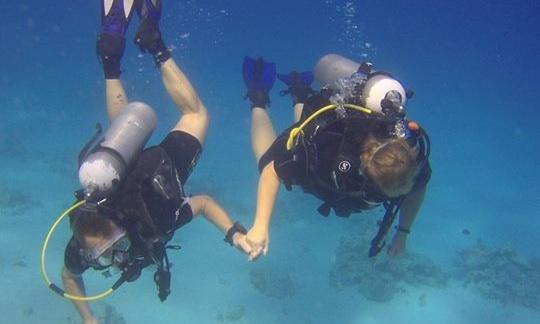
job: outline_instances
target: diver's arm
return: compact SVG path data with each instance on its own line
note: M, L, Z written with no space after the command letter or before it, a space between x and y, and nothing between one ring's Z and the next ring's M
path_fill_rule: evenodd
M266 255L268 250L269 238L269 228L273 207L276 200L280 182L277 174L275 171L273 162L270 162L263 170L259 179L257 200L257 204L254 223L252 227L248 232L246 239L252 248L252 252L250 255L250 260L256 259L262 253Z
M232 228L234 224L223 208L212 198L206 195L199 195L190 197L189 204L192 210L194 216L202 215L209 221L225 234ZM250 248L244 238L245 235L237 231L232 237L232 241L234 246L242 250L246 253L249 253Z
M398 228L394 236L391 244L388 250L388 254L392 256L397 256L403 254L405 251L407 235L409 234L405 232L410 230L415 220L423 202L427 187L425 185L423 188L415 189L410 193L406 197L402 203L400 210Z
M85 296L85 289L84 282L82 276L71 273L68 269L64 267L62 271L62 278L65 290L68 294L78 296ZM72 302L82 318L84 323L97 323L97 320L93 316L87 303L83 301L72 300Z
M403 229L409 230L414 222L423 202L426 191L425 185L423 188L413 190L412 192L407 195L402 204L400 208L399 221L398 226Z
M228 229L232 227L233 223L227 214L215 200L209 196L205 195L197 195L189 198L189 204L192 210L194 216L202 215L224 233L226 233Z

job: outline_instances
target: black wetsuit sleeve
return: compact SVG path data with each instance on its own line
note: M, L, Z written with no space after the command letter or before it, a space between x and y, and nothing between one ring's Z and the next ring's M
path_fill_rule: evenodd
M278 137L267 151L259 160L259 173L263 170L266 165L273 161L274 163L274 168L281 181L288 185L298 185L303 177L302 170L306 170L302 160L295 157L292 151L287 150L286 145L289 136L290 128Z
M67 270L69 270L72 274L79 275L85 271L90 267L82 258L79 251L81 247L77 241L72 237L66 247L65 251L64 264Z
M305 182L306 172L306 151L299 147L295 154L295 150L287 150L287 143L289 136L291 130L299 125L314 112L330 103L326 97L321 94L317 94L308 98L303 108L301 120L286 130L275 140L271 146L259 160L259 173L263 170L266 165L273 161L275 170L279 178L287 185L297 185Z

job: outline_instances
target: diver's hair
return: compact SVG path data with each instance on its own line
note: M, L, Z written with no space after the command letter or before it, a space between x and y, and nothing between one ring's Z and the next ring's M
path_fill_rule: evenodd
M416 159L417 151L408 144L405 139L399 138L381 140L370 135L365 142L360 158L365 172L381 191L391 197L395 197L409 192L413 187L414 183L414 179L418 172L419 165Z
M85 242L85 236L108 237L112 235L114 231L114 224L112 220L104 215L100 213L88 211L77 211L73 216L73 221L71 225L72 231L75 238L80 244L84 246Z

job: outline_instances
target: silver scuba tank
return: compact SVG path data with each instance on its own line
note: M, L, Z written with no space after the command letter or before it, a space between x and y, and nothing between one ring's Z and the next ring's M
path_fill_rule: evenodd
M155 113L151 107L144 103L140 102L133 102L126 105L121 112L112 122L109 128L105 133L102 140L84 160L81 164L79 170L79 181L86 195L90 196L95 194L106 193L114 189L125 177L131 165L135 162L155 128L157 123L157 118Z
M376 112L385 113L385 102L390 102L395 110L402 110L407 100L407 94L401 83L387 73L379 72L371 73L371 71L366 73L359 71L361 64L339 55L335 54L327 54L319 60L314 69L314 74L315 78L322 87L327 87L339 92L346 96L354 96L359 99L364 106ZM360 85L361 92L357 94L358 85Z
M321 87L327 86L331 87L334 83L340 79L350 78L354 73L358 71L360 64L342 56L335 54L328 54L320 58L314 69L314 76L317 81Z

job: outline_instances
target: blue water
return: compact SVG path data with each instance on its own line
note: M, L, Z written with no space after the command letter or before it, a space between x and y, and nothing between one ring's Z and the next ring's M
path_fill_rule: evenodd
M162 28L165 41L210 111L212 122L203 155L186 188L193 193L205 192L215 197L233 217L249 226L254 212L257 172L249 141L249 113L240 72L243 55L262 56L277 63L279 71L308 70L326 53L338 53L356 60L369 59L379 68L394 73L417 93L408 106L409 116L427 128L433 143L431 162L434 170L427 197L407 245L408 251L428 258L444 271L454 272L459 251L474 248L479 240L494 250L511 248L521 261L537 265L529 289L540 299L539 263L540 203L540 163L538 79L540 72L540 4L535 1L347 1L343 0L253 1L193 0L165 1ZM98 121L106 123L103 76L95 54L95 40L99 24L98 1L69 0L47 1L0 1L0 170L0 311L3 323L75 323L79 321L73 306L47 289L39 275L39 254L43 237L56 216L71 203L77 184L76 155ZM100 317L108 309L128 323L390 323L540 323L540 308L528 307L512 298L501 303L453 276L444 288L409 284L388 302L368 300L355 284L338 291L328 277L339 259L336 254L341 237L349 237L365 225L359 216L347 219L317 217L317 201L297 191L290 193L282 189L274 214L269 255L254 263L223 243L221 234L199 218L180 230L174 239L184 247L180 253L173 253L173 292L165 304L158 301L150 270L136 283L125 285L109 299L90 305ZM129 30L122 77L130 100L142 100L152 105L159 115L159 128L149 142L158 143L178 119L178 112L162 87L159 74L148 56L141 57L132 42L136 19ZM293 289L283 298L270 297L251 283L253 270L268 274L278 286L285 276ZM270 114L278 131L288 126L292 119L289 98L279 97L280 83L273 88ZM47 261L49 275L57 283L69 230L65 225L53 240ZM98 275L88 276L88 292L97 292L111 284ZM374 223L381 214L371 213L364 216ZM513 288L519 283L510 281L505 283ZM517 278L501 272L500 277Z

